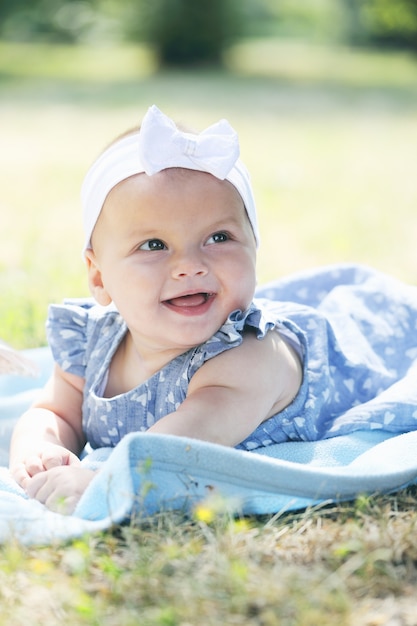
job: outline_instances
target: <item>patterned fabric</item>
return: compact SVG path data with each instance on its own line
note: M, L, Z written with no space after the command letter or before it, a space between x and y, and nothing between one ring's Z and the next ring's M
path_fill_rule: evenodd
M258 290L257 297L246 312L235 311L217 333L204 344L179 356L143 384L127 393L111 398L102 397L110 362L126 331L126 326L116 310L95 305L92 300L73 301L51 306L47 327L50 344L55 359L63 369L86 379L83 409L83 427L92 447L114 446L130 431L145 431L157 420L176 409L185 398L191 377L204 362L222 352L240 345L244 328L256 328L258 340L275 328L301 351L303 362L303 382L292 404L262 424L237 447L248 450L286 441L323 439L360 430L381 430L396 433L417 429L417 289L366 267L337 265L320 269L276 281Z

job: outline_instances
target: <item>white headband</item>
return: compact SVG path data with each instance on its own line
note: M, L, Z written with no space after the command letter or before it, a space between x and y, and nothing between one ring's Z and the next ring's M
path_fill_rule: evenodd
M140 131L127 135L107 148L92 165L85 177L81 191L85 240L84 251L91 247L91 236L108 193L120 182L135 174L144 173L150 176L162 170L175 167L207 172L221 180L228 180L233 184L241 196L258 245L259 236L255 203L248 172L239 158L239 144L237 134L226 120L221 120L198 135L180 131L171 119L164 115L154 104L148 110L143 120Z

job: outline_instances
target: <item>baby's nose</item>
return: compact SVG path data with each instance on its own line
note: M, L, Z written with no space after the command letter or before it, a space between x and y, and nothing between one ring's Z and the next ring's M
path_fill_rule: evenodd
M173 275L179 278L195 276L202 276L208 273L207 263L206 265L202 254L197 252L186 252L186 253L179 255L174 264L173 269Z

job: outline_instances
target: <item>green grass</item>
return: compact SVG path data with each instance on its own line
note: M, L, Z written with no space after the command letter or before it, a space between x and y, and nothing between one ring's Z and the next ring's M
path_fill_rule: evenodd
M44 344L45 311L49 302L88 294L83 264L79 190L85 169L114 135L139 122L147 107L154 102L174 118L201 129L221 117L227 117L240 133L242 156L251 171L260 214L262 243L259 255L259 282L319 264L355 261L368 263L417 284L417 60L407 55L367 53L270 41L245 43L229 52L227 71L156 72L151 52L138 48L86 48L0 45L1 184L0 203L0 337L21 348ZM343 625L415 624L416 547L416 493L411 489L395 496L359 498L357 502L271 518L232 520L225 514L197 514L192 521L177 515L163 515L97 536L45 548L27 548L11 543L0 550L0 626L73 624L182 626L198 624L292 625Z
M342 626L374 626L382 624L415 624L415 586L417 551L416 537L415 493L409 490L396 497L360 498L355 503L327 507L295 514L266 518L235 520L219 513L212 521L186 520L177 514L156 515L152 520L119 528L105 534L86 537L70 543L42 548L27 548L11 543L0 550L0 626L11 626L59 626L76 625L113 626L171 626L232 624L250 626L332 626L336 623Z

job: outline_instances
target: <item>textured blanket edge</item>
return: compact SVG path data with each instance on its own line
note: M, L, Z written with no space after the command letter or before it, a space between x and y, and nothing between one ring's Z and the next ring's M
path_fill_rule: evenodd
M298 445L294 443L271 446L267 455L241 451L191 439L162 435L134 433L124 438L109 457L79 503L76 514L83 518L99 520L104 517L118 521L135 514L150 515L162 510L183 510L188 513L196 503L216 494L225 499L237 514L267 514L285 510L298 509L325 501L350 500L362 493L389 492L415 482L417 475L417 462L416 457L417 431L397 436L356 434L356 456L352 452L345 465L324 466L292 461L278 457L288 455L288 448ZM334 447L335 439L319 442L309 442L303 445L304 451L320 446L322 458L324 449ZM339 449L351 442L352 437L345 437L336 442Z

